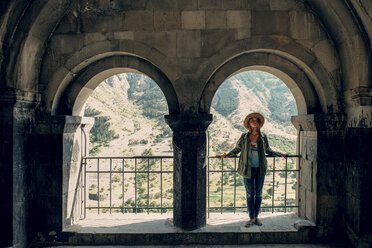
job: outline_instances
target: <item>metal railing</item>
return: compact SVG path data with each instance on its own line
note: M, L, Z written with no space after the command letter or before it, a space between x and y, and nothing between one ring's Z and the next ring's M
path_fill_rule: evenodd
M149 213L151 209L162 213L173 210L173 204L168 203L173 201L173 191L168 189L164 192L163 182L165 176L173 187L173 166L172 161L166 161L174 158L171 156L145 156L123 157L88 157L82 157L82 167L84 171L84 197L83 201L84 209L84 217L87 210L95 210L98 214L107 212L112 213L114 212L119 213L133 212L134 213L145 212ZM152 182L155 176L159 176L159 188L155 187ZM157 201L149 202L154 199L150 195L157 197Z
M220 159L215 156L209 156L207 163L207 205L208 213L217 211L223 213L223 211L231 211L235 212L240 209L247 209L246 200L246 195L243 181L240 175L237 178L237 156L228 158ZM282 212L286 212L289 210L294 210L298 208L297 201L297 187L299 179L299 164L297 164L297 159L301 155L289 155L283 158L268 156L268 168L266 173L263 191L263 201L261 207L261 211L265 212L269 211L273 212L277 211ZM213 183L213 178L213 173L220 177L217 183ZM211 198L219 197L216 202L220 204L211 204ZM230 201L224 201L224 194L228 192ZM288 185L290 188L292 197L288 197ZM210 159L216 159L215 163L211 165ZM229 184L232 177L233 185ZM280 188L280 186L284 186L281 190L276 188ZM279 191L283 192L277 197ZM291 159L290 168L288 162ZM290 182L287 181L290 175ZM211 186L215 186L213 190Z
M82 186L83 193L82 204L84 208L84 218L87 210L94 213L149 213L157 212L164 213L173 211L173 156L145 156L123 157L104 157L82 156ZM237 175L237 157L221 159L212 156L207 159L207 213L214 212L235 212L243 209L246 210L245 190L242 177ZM297 163L298 155L290 155L286 158L276 158L267 156L269 161L264 185L262 211L274 211L287 212L298 208L297 201L297 193L298 178L300 169Z

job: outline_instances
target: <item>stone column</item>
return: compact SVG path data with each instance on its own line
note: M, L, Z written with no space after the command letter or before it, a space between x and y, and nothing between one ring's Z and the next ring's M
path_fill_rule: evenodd
M32 145L32 133L34 121L34 109L39 100L37 94L31 92L27 92L11 89L0 91L0 154L1 158L0 166L1 170L0 177L0 193L1 197L0 204L0 221L1 225L0 238L0 246L26 247L30 237L28 230L29 206L32 189L29 184L32 180L31 173L33 166L32 156L30 152Z
M294 116L291 120L298 130L302 127L300 154L302 155L299 162L301 167L299 191L299 217L308 218L316 223L319 229L318 237L330 237L342 223L342 209L343 195L344 153L345 131L345 116L340 114L320 114L314 115Z
M71 224L75 223L80 216L80 195L78 193L80 187L79 183L81 151L81 125L87 126L87 133L93 122L92 118L88 118L77 116L51 116L47 113L42 116L39 116L35 126L34 134L35 138L33 152L34 153L35 167L33 176L35 184L34 187L32 209L33 213L31 221L34 224L32 228L38 232L62 232L64 228ZM90 137L88 132L87 138Z
M51 116L47 113L38 115L34 131L34 146L32 150L34 158L34 168L32 173L33 181L33 193L31 209L32 215L30 219L31 229L35 234L38 232L46 232L51 231L58 232L62 232L62 214L63 192L62 188L63 184L63 134L65 123L65 116Z
M81 161L81 157L87 153L87 144L89 144L89 132L94 123L94 118L75 116L66 116L66 117L63 135L63 228L76 223L82 216L82 198L83 196L81 191L82 189L81 181L84 176ZM83 131L84 131L86 136L85 137Z
M346 130L345 149L345 185L344 192L345 196L344 213L344 226L350 240L354 247L372 247L372 213L371 215L372 203L371 199L372 193L372 147L371 143L372 131L372 87L359 87L347 92L346 100L348 103L346 111L348 118L348 122Z
M166 121L173 131L174 165L174 226L187 230L192 230L206 225L206 168L205 164L206 158L206 130L212 120L212 115L208 114L201 114L197 116L177 115L170 115L165 117Z
M0 157L1 155L0 164L1 171L0 176L0 193L1 197L0 206L0 221L1 225L0 232L0 247L11 247L13 244L13 222L12 218L13 214L13 143L13 108L14 102L12 99L8 99L5 92L1 95L0 102Z

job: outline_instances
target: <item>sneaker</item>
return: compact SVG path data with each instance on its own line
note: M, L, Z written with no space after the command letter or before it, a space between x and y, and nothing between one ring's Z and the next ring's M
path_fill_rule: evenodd
M262 226L262 222L257 218L255 220L255 224L259 226Z
M249 227L254 225L255 223L255 221L253 220L249 220L245 225L245 227Z

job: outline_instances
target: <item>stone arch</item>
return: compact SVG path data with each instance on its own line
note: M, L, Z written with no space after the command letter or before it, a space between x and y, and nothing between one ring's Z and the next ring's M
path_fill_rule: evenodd
M23 15L14 33L14 40L15 46L19 48L13 51L17 52L9 57L13 58L11 65L8 69L8 73L13 73L15 80L14 87L23 90L37 90L37 83L39 80L40 67L45 50L45 46L52 33L65 13L66 9L71 5L71 2L66 0L53 0L51 1L33 1L30 5L25 7L28 11ZM39 10L37 11L30 11L32 10ZM25 39L25 34L27 35Z
M137 57L129 55L115 55L111 56L105 57L90 64L78 72L68 83L65 87L61 86L65 89L61 93L56 95L53 103L52 114L63 115L82 115L83 107L87 99L96 87L107 78L118 73L131 72L143 73L153 79L158 85L162 91L166 99L168 105L169 113L174 114L179 113L179 109L178 100L174 89L170 81L163 72L147 60Z
M178 99L171 83L167 76L157 67L147 60L131 55L126 54L107 56L100 54L99 58L84 67L84 62L80 63L76 74L71 74L65 75L66 81L61 84L54 98L52 114L57 116L64 115L66 119L66 123L63 135L63 157L64 161L63 166L63 194L66 196L63 201L63 206L62 223L64 228L76 222L80 215L81 204L79 198L79 194L74 194L70 192L76 192L75 188L79 188L79 171L81 158L75 154L81 154L88 147L82 143L83 137L82 133L78 127L85 130L86 134L92 126L93 122L91 118L81 117L83 114L85 102L94 90L101 82L115 74L129 72L143 73L155 81L162 91L166 99L168 106L169 114L178 114L179 110ZM74 160L75 156L79 159Z
M356 87L363 87L371 85L371 77L372 77L370 61L370 52L368 52L368 45L361 35L361 27L358 25L357 20L345 3L337 1L328 2L320 0L307 1L311 7L316 12L329 33L334 42L339 54L342 68L342 78L345 92L346 91ZM354 5L353 0L350 4Z
M53 113L55 113L61 97L71 82L79 75L98 62L106 59L110 57L125 57L135 59L131 62L126 62L136 70L141 71L141 66L144 66L143 70L148 70L144 68L154 67L160 73L162 78L165 78L173 92L170 94L176 94L171 83L181 75L180 71L171 64L166 56L154 48L141 43L129 40L114 40L110 41L106 40L93 42L83 47L69 56L52 74L48 74L48 70L43 71L41 81L48 86L44 93L44 100L47 108ZM47 65L50 60L53 60L53 55L48 54L43 63ZM153 72L148 71L143 73L151 77L157 78L154 68ZM163 87L162 89L167 99L172 99L164 91ZM169 106L169 111L172 111L176 108ZM178 113L178 99L177 102L177 109L174 113ZM111 62L115 64L114 60ZM101 72L97 71L97 74Z
M241 41L228 46L223 50L212 58L213 62L209 65L205 65L200 73L207 74L207 70L210 76L206 80L205 86L200 99L199 108L199 112L209 112L210 105L217 88L230 76L242 70L258 67L262 70L269 72L273 74L285 82L292 92L295 97L300 114L310 114L322 112L326 113L330 111L340 111L342 106L338 92L340 91L333 79L321 64L317 60L315 56L301 46L286 38L270 37L257 37L243 42ZM232 57L231 54L237 54Z

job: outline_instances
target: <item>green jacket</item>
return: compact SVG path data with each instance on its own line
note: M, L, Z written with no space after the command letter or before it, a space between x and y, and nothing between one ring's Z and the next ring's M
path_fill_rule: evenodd
M249 137L249 132L247 133L243 133L237 143L235 148L227 154L227 157L235 156L240 152L238 168L237 172L242 176L247 178L251 178L251 143ZM277 157L281 156L281 153L273 151L270 147L268 141L267 136L261 132L259 137L257 141L257 146L259 157L260 175L265 175L267 170L267 160L265 154L266 153L271 156L277 156Z

